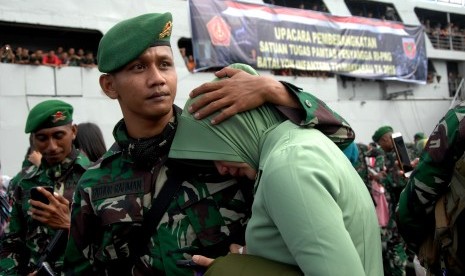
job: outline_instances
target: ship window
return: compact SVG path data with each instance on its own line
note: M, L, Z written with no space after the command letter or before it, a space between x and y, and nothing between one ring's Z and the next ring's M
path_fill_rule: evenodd
M465 16L460 14L449 13L430 10L419 8L415 8L415 12L419 20L424 27L426 33L433 47L437 49L453 50L460 51L465 51Z
M448 83L449 93L449 97L454 97L456 92L459 87L462 78L460 74L459 73L459 67L457 62L447 62Z
M59 49L57 47L69 48L82 49L87 52L91 52L96 53L98 48L98 43L103 35L100 31L95 30L49 26L34 24L28 24L0 21L0 31L2 38L2 42L8 44L15 49L18 47L27 48L31 52L38 50L42 50L46 51Z
M311 10L328 13L329 12L326 6L322 0L315 0L311 1L305 0L264 0L263 2L267 4L269 4L286 7L293 8L297 8Z
M433 63L430 59L428 59L427 68L427 83L430 84L435 82L436 81L435 78L437 77L437 73Z
M353 16L357 16L364 17L380 19L393 21L397 21L401 22L401 19L397 12L395 8L392 4L383 3L379 2L371 1L349 0L345 0L345 2L350 11Z

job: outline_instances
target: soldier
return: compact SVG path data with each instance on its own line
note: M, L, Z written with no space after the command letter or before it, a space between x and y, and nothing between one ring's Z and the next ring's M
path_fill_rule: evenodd
M355 168L366 185L369 190L371 190L371 185L370 183L374 176L375 176L380 172L384 170L384 154L382 150L378 149L377 144L373 142L367 145L360 143L357 144L359 154L358 159L354 165Z
M414 135L414 152L412 160L419 158L427 142L428 138L429 137L426 137L424 133L420 132L419 132Z
M415 133L414 136L414 144L415 144L420 140L427 138L423 132L417 132L419 133Z
M98 162L84 174L78 185L73 202L71 229L65 259L66 272L71 275L79 274L86 275L192 275L192 269L175 266L177 260L189 259L192 254L201 254L211 257L227 254L231 243L243 243L245 226L249 218L251 200L247 200L251 186L218 175L211 163L184 163L167 157L177 124L177 117L181 110L173 104L177 86L177 78L170 41L172 18L170 13L141 15L118 23L107 32L100 41L97 57L99 70L104 73L100 78L101 87L108 97L118 100L124 117L116 125L113 132L116 141ZM269 78L253 76L236 69L226 68L216 73L222 77L229 76L227 80L202 85L194 93L208 92L202 98L204 102L192 109L196 117L205 116L205 110L223 108L221 115L215 119L217 123L230 115L261 104L269 97L270 102L281 104L292 102L294 93L306 109L304 124L320 126L321 122L326 122L334 141L346 146L354 139L350 128L315 98L290 84L280 83ZM313 116L318 111L323 118Z
M3 175L1 169L1 162L0 164L0 240L4 235L4 231L8 222L10 213L11 211L11 206L10 206L8 197L6 192L9 185L10 179L10 177L6 175Z
M378 149L375 143L371 143L367 145L361 143L357 143L358 151L358 160L354 163L354 167L364 182L371 195L376 208L378 216L380 216L379 212L384 207L377 203L380 197L384 197L384 189L380 189L380 184L374 182L373 176L378 174L384 167L384 157L382 151Z
M29 168L25 168L19 176L15 178L15 189L12 201L12 211L9 225L6 231L7 235L2 243L0 263L0 275L25 275L37 269L38 262L47 246L51 241L59 229L68 229L70 224L70 203L78 180L90 163L86 157L73 147L73 140L76 135L76 127L72 123L73 107L67 103L59 100L47 100L36 105L29 113L24 131L33 135L32 139L34 147L42 154L43 158L39 168L32 164ZM31 189L39 186L53 186L55 192L51 193L46 191L42 188L40 192L50 201L48 205L30 198ZM59 252L54 252L56 260L48 259L55 272L60 273L62 266L64 251L64 244Z
M418 254L419 247L426 237L429 230L434 228L434 207L439 198L447 192L453 178L462 180L465 175L464 169L465 135L465 120L463 120L465 112L465 101L461 103L447 112L437 125L430 136L418 163L407 184L400 196L397 212L399 230L408 245L408 248ZM462 254L459 256L461 264L465 262L463 255L463 240L459 236L457 247ZM460 226L463 233L463 215L457 220L456 224ZM440 271L429 271L436 275L444 275ZM454 275L451 270L449 275ZM459 185L465 185L462 181Z
M378 144L384 152L385 171L378 173L375 177L376 180L383 185L386 191L386 197L389 207L389 221L386 227L382 227L383 254L385 275L405 275L408 258L405 249L405 244L402 238L398 232L397 226L395 220L395 210L400 193L405 185L406 180L402 174L398 165L396 165L396 155L391 137L393 132L393 128L389 126L382 126L372 136L373 141Z

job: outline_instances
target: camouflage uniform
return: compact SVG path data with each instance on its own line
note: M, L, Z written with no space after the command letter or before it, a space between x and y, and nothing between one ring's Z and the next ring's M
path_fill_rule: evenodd
M405 143L405 144L409 158L412 160L417 157L419 157L417 152L416 145L415 143Z
M85 173L80 181L73 201L70 237L65 256L65 270L68 275L193 275L192 269L176 267L176 260L189 259L192 254L200 254L215 258L228 253L230 243L244 244L244 233L246 224L250 216L251 198L253 183L246 180L237 180L218 176L216 170L211 163L203 169L195 164L183 165L172 159L166 159L173 138L171 134L176 129L176 121L174 117L153 143L157 144L156 158L144 165L134 161L134 153L139 147L133 139L129 138L123 119L116 125L113 132L116 142L103 158ZM327 105L306 104L307 117L301 124L321 127L340 147L349 144L355 139L352 130L348 124L337 116L329 116ZM182 182L159 223L156 232L145 238L144 233L144 216L151 207L153 198L163 185L172 185L170 179L176 176ZM298 95L300 101L311 99L316 103L317 99L306 92ZM300 93L292 87L288 89L295 93ZM180 108L174 107L177 113L181 112ZM322 127L325 122L329 128ZM195 163L202 164L202 160ZM318 121L315 116L320 116Z
M374 173L370 173L370 169L378 173L383 170L384 166L384 156L383 152L376 148L370 148L366 145L360 143L357 144L359 151L359 156L357 161L354 165L356 170L366 185L369 190L371 190L371 186L370 181L371 179L370 174Z
M21 171L10 180L10 183L7 189L7 195L10 202L10 205L13 205L14 195L16 188L19 184L19 181L28 175L34 174L38 169L39 168L31 163L30 164L30 165L25 167L23 166Z
M4 235L4 231L8 223L11 210L11 207L9 203L8 197L5 191L1 187L0 189L0 239L2 239Z
M39 168L34 166L30 170L26 169L21 173L17 175L15 182L16 187L14 191L12 211L9 225L6 231L7 236L2 242L2 246L0 262L0 275L9 275L26 274L32 271L41 255L42 252L54 236L56 231L31 218L27 213L30 206L28 201L30 198L30 189L37 186L54 186L54 190L65 197L71 202L73 193L79 179L86 169L90 164L89 159L78 150L74 149L70 155L62 162L58 165L54 166L48 166L44 161ZM60 271L62 266L63 256L62 254L52 266L56 272Z
M385 275L406 275L406 268L408 256L405 250L405 244L398 231L395 219L395 209L401 192L406 183L405 177L399 175L400 168L395 164L396 158L396 153L393 151L389 152L384 152L384 156L386 172L386 176L379 181L386 188L386 196L389 206L389 210L390 218L387 227L381 229L383 246L383 251Z
M400 232L406 241L410 249L416 251L429 232L424 229L431 229L434 225L434 207L436 202L447 190L452 178L456 164L465 161L464 153L465 151L465 120L463 120L465 113L465 102L463 102L447 112L445 116L441 119L429 138L424 150L421 155L420 160L401 195L397 211ZM465 175L461 169L456 172Z
M335 112L322 101L309 92L304 91L303 89L285 81L280 81L286 88L288 92L295 97L304 111L297 110L281 106L276 106L278 110L279 110L293 122L304 127L312 127L318 129L323 133L331 140L342 150L348 147L355 139L355 133L349 124L340 115ZM303 113L303 119L301 118L302 114L297 114L297 112Z

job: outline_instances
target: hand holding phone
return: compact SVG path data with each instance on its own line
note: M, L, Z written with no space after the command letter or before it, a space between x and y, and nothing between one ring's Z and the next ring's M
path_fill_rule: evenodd
M178 267L190 268L191 269L196 273L193 275L198 276L202 276L205 272L207 269L207 267L202 266L196 263L192 260L178 260L177 259L176 264Z
M178 267L182 267L194 269L204 269L206 268L196 263L192 260L178 260L177 259L176 264Z
M394 148L399 166L402 171L403 171L405 176L409 177L413 169L402 135L398 132L394 133L391 135L393 147Z
M32 200L39 201L45 204L49 204L50 203L48 199L42 192L37 189L39 187L32 187L30 191L30 197ZM54 189L53 188L52 186L40 186L40 187L49 192L53 194Z

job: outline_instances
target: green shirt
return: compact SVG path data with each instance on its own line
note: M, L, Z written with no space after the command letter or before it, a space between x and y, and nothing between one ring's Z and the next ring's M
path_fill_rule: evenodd
M247 253L286 263L298 265L305 275L383 275L380 232L373 202L365 185L344 154L319 131L312 129L300 129L289 122L285 122L268 133L261 148L259 176L256 183L258 187L255 193L251 219L248 224L246 234Z

